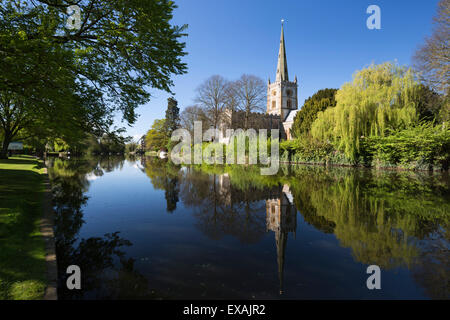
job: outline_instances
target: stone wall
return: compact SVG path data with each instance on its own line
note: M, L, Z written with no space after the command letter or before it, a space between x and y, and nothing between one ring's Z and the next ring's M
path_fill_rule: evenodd
M286 136L281 118L279 115L275 115L262 113L253 112L249 114L247 128L250 129L254 129L257 131L260 129L267 129L268 137L270 134L270 129L280 129L280 138L285 139ZM245 129L246 114L245 111L232 111L228 110L223 113L221 121L218 127L221 134L219 142L225 143L229 142L226 136L226 129Z

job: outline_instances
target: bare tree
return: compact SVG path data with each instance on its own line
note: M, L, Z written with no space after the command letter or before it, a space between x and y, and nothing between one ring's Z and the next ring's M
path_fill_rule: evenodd
M245 118L244 125L246 130L248 127L250 114L253 112L261 112L265 110L264 106L266 102L266 92L267 88L265 82L260 78L256 76L244 74L238 80L234 82L232 88L238 103L238 109L245 111Z
M200 106L196 105L186 107L181 113L180 116L181 123L181 127L187 129L193 136L194 126L194 122L197 121L201 121L203 125L202 124L203 130L204 130L208 129L210 125L209 121L204 111Z
M420 73L424 81L437 91L449 94L450 70L450 0L441 0L438 4L437 16L435 16L433 20L434 26L432 35L425 39L425 43L419 48L414 57L415 67Z
M197 96L195 101L200 104L209 120L211 125L215 128L218 128L224 109L227 107L229 96L229 81L222 77L223 76L215 75L209 78L204 82L197 88Z
M237 81L232 81L230 82L229 82L226 88L226 100L227 98L226 104L226 108L230 110L235 111L239 109L240 102L237 93L238 89L238 85Z

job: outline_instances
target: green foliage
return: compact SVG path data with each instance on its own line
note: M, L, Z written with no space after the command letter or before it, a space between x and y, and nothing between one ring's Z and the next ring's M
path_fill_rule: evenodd
M2 125L0 129L5 139L4 146L20 133L41 138L62 138L67 143L75 142L84 137L84 133L90 132L100 136L107 131L113 120L115 111L121 112L125 121L131 124L138 118L134 109L150 100L149 88L156 88L169 92L173 83L171 75L186 73L186 64L182 62L185 44L181 42L186 26L176 26L171 23L173 11L176 7L173 1L111 0L90 0L77 2L82 14L81 30L70 30L66 28L68 2L38 0L33 3L7 0L0 2L0 75L0 117ZM0 157L5 157L5 146L0 151Z
M442 122L450 122L450 95L446 95L443 99L443 102L442 107L439 112L439 120Z
M31 157L13 157L7 160L0 160L0 281L0 300L18 300L43 299L46 285L45 243L39 229L39 225L42 217L43 182L42 173L42 162L38 161Z
M168 99L168 104L165 116L165 124L167 135L170 137L175 130L179 128L180 124L180 115L179 111L178 102L172 97Z
M69 148L68 144L64 142L64 140L58 138L53 141L53 147L51 151L58 152L60 152L68 150Z
M103 153L124 153L125 149L125 145L124 138L106 134L104 135L103 135L99 142L100 148L100 152Z
M336 106L335 95L338 89L321 89L312 96L307 99L304 104L301 108L297 113L294 119L294 122L292 126L292 133L293 137L298 138L309 134L311 127L312 123L316 120L318 112L323 111L328 108Z
M301 163L326 164L336 163L337 164L348 164L348 160L339 152L334 150L333 146L331 144L306 136L305 138L286 141L280 144L281 155L280 159L283 161L297 162Z
M282 161L313 163L330 163L350 165L358 164L381 167L399 167L413 169L447 169L449 162L448 147L448 120L450 113L450 105L448 97L439 95L428 87L417 82L411 70L388 62L378 65L372 65L356 73L351 83L346 83L335 94L335 107L331 108L335 91L331 89L321 90L306 101L304 106L297 114L293 124L295 140L280 143Z
M411 169L441 169L439 168L448 169L450 162L450 130L448 122L434 127L432 123L423 123L423 124L407 129L395 131L384 137L369 137L363 140L362 156L363 154L367 161L372 161L372 165L380 167L398 166Z
M131 142L125 145L125 152L128 153L132 153L137 151L139 147L139 144L138 144L134 142Z
M420 121L432 121L439 122L446 121L444 114L441 114L441 110L445 107L445 98L437 93L429 87L423 84L420 84L417 90L417 96L415 100L416 108L418 115Z
M417 122L415 103L418 85L411 70L388 62L378 65L372 65L356 73L351 83L346 83L336 94L336 107L327 109L319 113L311 128L311 132L314 138L331 143L336 146L338 150L343 151L350 160L356 162L360 148L360 138L370 136L385 136L388 130L408 128Z
M387 131L385 137L377 136L365 137L361 139L360 146L356 161L358 164L366 166L402 168L416 170L448 170L450 162L450 131L448 123L440 124L436 126L429 122L424 122L419 125L409 128L401 130L393 130ZM343 152L336 150L333 145L310 138L309 139L284 141L280 143L281 161L286 161L302 163L310 163L352 165L356 162L349 158Z
M157 151L167 146L169 139L166 130L165 119L156 119L153 124L151 128L147 133L145 139L147 151Z
M70 151L78 155L84 154L85 155L93 155L115 153L125 153L126 143L130 138L125 138L121 136L116 132L113 131L107 134L103 134L100 138L92 134L88 134L86 138L80 141L75 145L71 145L70 148L63 150L66 151Z

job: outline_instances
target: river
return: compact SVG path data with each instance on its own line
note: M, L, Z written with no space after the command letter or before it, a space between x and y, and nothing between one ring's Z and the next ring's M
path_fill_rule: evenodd
M55 232L59 279L58 294L60 299L417 299L450 298L449 248L450 180L446 173L383 171L349 168L329 168L317 166L282 166L277 176L261 176L257 167L236 166L226 167L201 166L181 167L157 158L134 158L108 157L81 159L47 159L52 187L55 212ZM67 290L68 265L78 265L81 271L81 290ZM381 289L369 290L366 284L368 265L379 265Z

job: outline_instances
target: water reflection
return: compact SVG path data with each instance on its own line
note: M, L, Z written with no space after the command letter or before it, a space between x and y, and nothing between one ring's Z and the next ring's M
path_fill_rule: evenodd
M57 158L48 158L46 165L50 168L49 177L52 183L53 203L56 215L55 222L55 230L58 272L58 295L60 299L119 299L156 298L155 292L149 290L146 279L134 269L134 259L125 257L124 248L133 244L129 241L120 237L120 231L106 234L102 237L79 238L78 233L85 222L83 218L83 208L89 199L85 194L88 190L91 181L123 166L124 158L116 157L108 158L65 161ZM68 276L65 269L70 265L78 265L82 271L82 290L67 290L66 283ZM119 263L114 262L118 259Z
M171 298L169 285L186 280L178 278L169 261L164 266L173 278L163 283L146 267L140 265L130 252L135 240L121 238L119 230L113 230L101 237L79 238L79 232L85 223L82 209L90 204L86 195L91 183L108 173L120 172L126 166L136 168L148 177L153 190L163 192L166 212L171 215L170 223L176 225L180 220L184 228L190 228L184 214L193 218L192 226L219 248L231 239L236 239L244 246L261 247L263 251L258 256L260 266L271 264L265 251L275 247L277 256L271 256L278 269L278 294L288 297L308 297L307 290L294 286L293 279L307 277L316 288L308 294L327 298L327 290L334 290L333 281L338 281L340 277L322 271L311 256L306 256L299 248L308 235L301 232L306 228L322 235L333 235L341 248L349 248L355 264L341 268L341 272L349 272L359 264L377 264L384 270L402 273L423 290L424 296L432 298L450 298L449 247L449 216L450 208L449 177L441 174L378 171L300 166L284 166L278 176L261 176L256 167L213 167L205 166L179 167L168 161L155 158L109 158L64 161L52 159L49 164L57 215L56 228L60 291L63 298ZM85 271L84 288L80 294L64 290L66 276L62 266L77 264ZM226 297L252 297L252 292L259 290L261 296L274 298L273 292L265 294L271 286L259 283L253 288L240 288L240 295ZM240 254L238 250L235 256L226 259L237 259L233 271L238 277L226 279L234 290L239 287L239 274L251 271L239 265ZM350 281L351 275L344 275L348 278L345 287L357 298L366 293L359 285ZM188 298L197 297L197 292L193 285L177 292L174 297ZM215 294L206 298L222 297L224 290L214 284L221 277L216 274L210 283ZM404 297L407 293L397 288L389 296ZM169 241L175 237L158 233L152 236ZM333 258L344 261L346 253L341 250ZM327 251L318 245L313 254L319 256ZM199 241L196 245L200 247L206 245ZM126 187L136 188L131 182ZM303 260L294 260L296 254ZM309 273L302 275L299 270ZM129 204L138 208L139 204ZM206 294L205 289L199 296Z
M297 212L293 202L293 197L287 184L280 186L278 192L270 195L266 202L266 222L267 230L270 230L274 232L277 251L277 258L280 287L280 294L283 294L283 277L285 254L288 237L288 235L291 231L295 236L297 225Z

